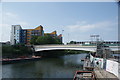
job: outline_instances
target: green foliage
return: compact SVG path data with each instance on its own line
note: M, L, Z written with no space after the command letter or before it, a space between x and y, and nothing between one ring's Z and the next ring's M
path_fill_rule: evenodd
M75 44L77 42L75 41L70 41L70 44Z
M52 36L48 35L44 36L33 36L30 42L31 44L38 45L51 44L62 44L60 40L61 39L59 39L56 37L53 38Z
M8 45L3 45L2 48L2 57L5 58L13 58L21 56L27 56L32 54L31 51L32 53L31 49L26 46L22 44L18 44L16 45L12 45L14 46Z
M38 36L32 36L32 39L30 41L31 44L37 44L36 39L37 41Z

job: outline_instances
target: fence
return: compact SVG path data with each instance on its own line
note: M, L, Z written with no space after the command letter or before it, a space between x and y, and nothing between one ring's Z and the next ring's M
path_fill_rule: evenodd
M103 58L99 58L93 57L91 54L90 56L90 61L95 65L93 66L98 67L104 69L109 72L112 73L119 78L120 78L119 74L120 76L120 63L119 63L115 61L109 60L104 60Z
M119 74L120 76L119 66L120 64L118 62L110 60L107 60L106 67L106 71L107 71L114 74L115 75L120 78L120 77Z

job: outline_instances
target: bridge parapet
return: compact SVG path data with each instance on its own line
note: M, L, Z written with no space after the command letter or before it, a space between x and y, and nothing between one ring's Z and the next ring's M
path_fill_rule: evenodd
M96 52L97 46L89 46L75 45L34 45L34 47L35 51L39 51L50 50L62 50L66 49L75 50L80 50L89 51ZM113 51L119 50L120 46L110 46L109 48Z
M35 46L34 45L35 51L39 51L50 50L63 50L67 49L74 50L79 50L90 51L95 52L96 50L96 46L88 46L74 45L36 45Z
M88 46L76 45L36 45L33 47L97 47L95 46Z

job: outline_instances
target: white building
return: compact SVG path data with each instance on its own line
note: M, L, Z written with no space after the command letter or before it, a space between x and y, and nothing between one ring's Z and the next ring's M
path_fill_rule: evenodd
M14 44L20 43L20 33L21 29L22 29L20 25L12 25L11 31L11 35L10 44L12 45L16 45Z

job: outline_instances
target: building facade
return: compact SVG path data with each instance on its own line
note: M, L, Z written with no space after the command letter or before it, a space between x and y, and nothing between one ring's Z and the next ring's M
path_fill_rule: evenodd
M27 30L22 29L21 32L21 33L20 37L21 35L20 39L20 43L25 44L27 44L27 39L26 41L27 37Z
M11 31L11 35L10 44L13 45L20 43L20 39L21 31L22 29L20 25L12 25Z
M44 31L42 26L41 25L36 28L34 29L23 29L26 30L26 44L28 44L29 46L30 42L31 38L32 40L32 36L44 36Z
M30 45L30 40L31 40L33 36L40 36L49 35L53 37L54 38L56 38L57 36L58 40L59 38L62 44L62 35L61 33L58 37L57 34L57 31L54 31L50 33L44 33L43 26L41 26L41 25L33 29L22 29L20 25L12 25L11 36L11 42L10 40L11 45L19 44L19 43L23 44Z
M82 41L80 42L72 41L69 43L67 44L75 44L84 45L88 45L91 46L89 45L93 46L97 45L97 42L95 41ZM120 46L120 41L102 41L102 44L105 44L107 46Z
M28 44L29 46L30 42L31 38L32 40L32 36L44 36L44 31L42 26L41 25L37 27L34 29L21 29L23 28L19 25L12 25L11 34L10 44L13 45L21 43L24 44Z
M62 35L61 33L59 36L58 34L58 38L62 44L62 38L63 40Z
M50 33L44 33L44 35L50 35L52 37L57 37L57 31L54 31Z
M57 36L57 31L54 31L50 33L44 33L44 35L49 35L54 38L58 38L62 44L62 34L58 35Z

